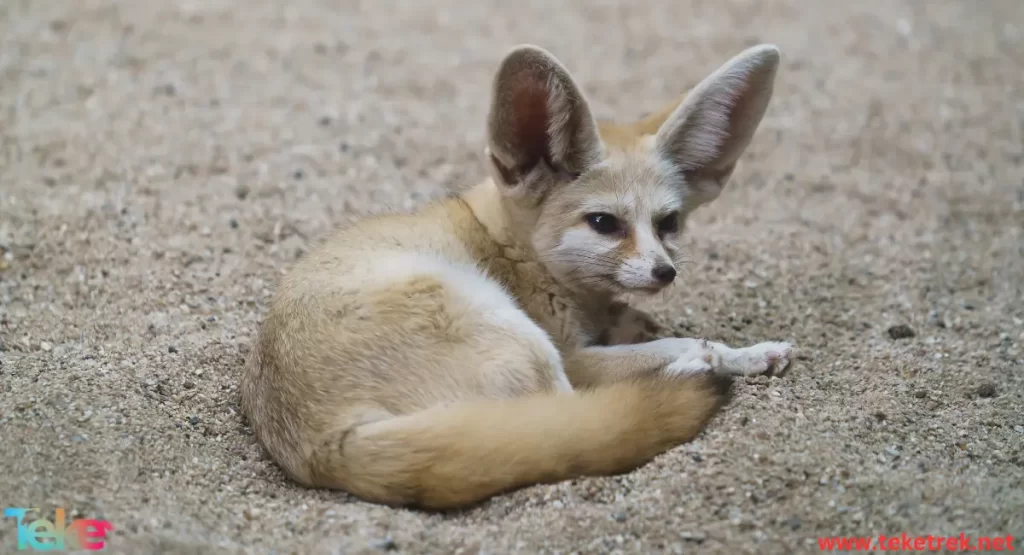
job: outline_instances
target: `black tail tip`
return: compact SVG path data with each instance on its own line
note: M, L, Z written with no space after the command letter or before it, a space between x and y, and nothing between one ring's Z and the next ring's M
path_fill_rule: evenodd
M709 389L719 397L719 402L720 406L728 403L732 398L733 392L734 378L728 375L714 374L709 374L706 379Z

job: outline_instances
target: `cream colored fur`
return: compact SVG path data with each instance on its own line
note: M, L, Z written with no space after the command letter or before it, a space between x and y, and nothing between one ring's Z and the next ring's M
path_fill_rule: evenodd
M674 281L679 236L688 213L718 196L759 123L770 98L779 55L773 46L746 49L679 102L634 124L597 123L567 70L543 49L524 45L510 52L497 71L488 125L491 179L454 198L428 204L416 212L368 218L339 231L297 263L280 282L242 376L242 405L258 440L291 478L309 486L341 489L371 502L439 509L464 507L513 488L579 476L622 473L697 435L727 399L729 376L785 369L791 349L787 343L765 343L741 349L688 337L643 341L651 319L616 300L621 293L658 291Z

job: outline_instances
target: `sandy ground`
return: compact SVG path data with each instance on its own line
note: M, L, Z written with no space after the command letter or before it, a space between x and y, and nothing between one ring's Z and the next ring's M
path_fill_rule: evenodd
M1 503L110 520L115 527L110 553L587 552L811 552L822 534L1024 534L1024 4L1018 1L756 1L505 2L156 0L3 0L0 7L0 483ZM637 117L691 86L741 48L762 41L781 45L784 62L771 110L723 199L694 218L688 232L693 261L678 286L655 306L658 320L676 332L741 344L776 338L795 340L803 354L785 378L743 380L734 402L701 438L628 475L524 489L462 514L442 516L371 506L341 494L297 488L263 457L238 412L238 371L277 277L322 234L362 213L409 207L482 178L483 124L491 76L503 52L520 41L544 45L570 66L602 116ZM0 521L0 552L15 551L15 525ZM889 329L909 325L912 338Z

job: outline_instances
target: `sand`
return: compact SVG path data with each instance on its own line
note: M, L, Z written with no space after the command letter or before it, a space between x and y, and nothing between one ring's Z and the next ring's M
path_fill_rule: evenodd
M1018 1L795 1L468 2L6 0L0 4L0 462L0 498L6 506L64 508L78 517L108 519L115 528L107 553L661 553L792 553L817 551L819 535L1024 535L1024 4ZM785 53L774 100L755 140L721 200L693 217L687 232L691 261L672 292L647 304L673 333L744 344L773 339L794 340L802 352L787 376L740 380L735 400L700 438L627 475L524 489L463 513L445 516L373 506L339 493L297 488L264 458L239 413L237 384L242 363L278 276L327 231L363 214L410 207L483 178L483 131L491 76L504 51L521 41L543 45L570 67L601 117L636 118L687 89L742 48L760 42L776 42ZM0 552L15 552L15 524L0 521Z

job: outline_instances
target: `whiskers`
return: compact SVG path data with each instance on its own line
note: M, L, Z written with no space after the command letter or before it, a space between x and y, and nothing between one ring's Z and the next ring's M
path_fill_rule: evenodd
M673 289L685 283L690 273L692 259L684 251L680 250L674 254L670 254L670 258L677 271L677 277L672 283L656 291L639 289L623 289L622 294L623 300L630 303L639 300L650 302L667 302L668 298L672 294Z
M606 252L586 249L577 249L567 252L545 253L540 256L540 260L550 268L558 268L559 279L563 285L573 289L602 289L617 292L624 288L613 278L621 264L617 257Z
M658 290L626 287L619 281L618 276L624 263L616 251L583 246L556 252L539 253L539 260L554 272L560 282L569 289L610 293L627 299L667 301L674 287L687 282L692 276L693 261L687 250L669 244L668 254L673 265L677 271L677 278L669 285Z
M673 281L673 285L678 284L686 279L690 274L692 260L686 252L680 251L671 257L672 262L677 271L677 279Z

